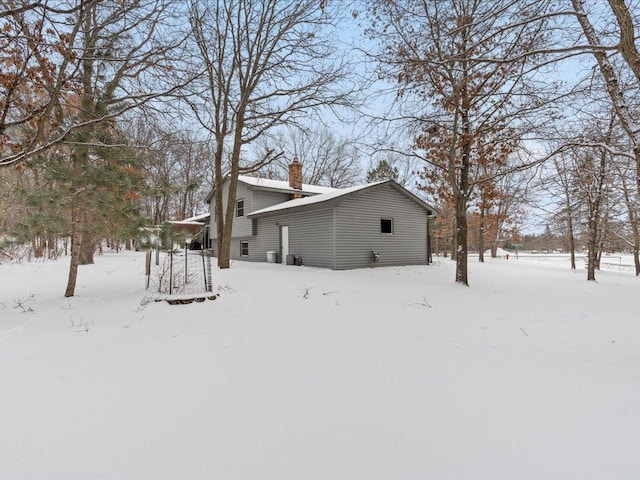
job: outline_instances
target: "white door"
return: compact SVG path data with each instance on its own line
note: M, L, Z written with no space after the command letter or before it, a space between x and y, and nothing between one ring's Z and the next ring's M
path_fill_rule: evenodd
M288 226L284 225L280 227L281 233L281 263L286 265L286 258L289 253L289 235Z

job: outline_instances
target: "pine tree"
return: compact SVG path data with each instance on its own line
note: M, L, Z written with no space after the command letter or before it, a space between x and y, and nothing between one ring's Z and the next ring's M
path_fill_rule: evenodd
M380 181L389 180L397 181L399 175L398 168L392 165L386 160L382 158L375 167L369 170L367 174L367 183L371 183Z

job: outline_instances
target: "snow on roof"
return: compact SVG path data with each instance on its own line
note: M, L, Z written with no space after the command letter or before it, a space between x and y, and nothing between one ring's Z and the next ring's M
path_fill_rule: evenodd
M329 192L307 197L291 200L252 212L247 215L250 217L282 210L305 206L328 201L386 182L386 181L372 183L348 188L340 189L333 189Z
M239 181L248 185L271 189L284 190L293 192L297 192L298 190L291 187L288 181L272 180L271 179L240 175L238 178ZM331 187L316 186L318 185L302 184L302 193L321 194L338 190Z
M210 213L202 213L185 219L180 222L201 222L205 220L209 217L210 217Z
M175 225L187 225L200 226L204 225L204 222L196 221L190 221L184 220L182 221L167 221L166 223L172 224Z

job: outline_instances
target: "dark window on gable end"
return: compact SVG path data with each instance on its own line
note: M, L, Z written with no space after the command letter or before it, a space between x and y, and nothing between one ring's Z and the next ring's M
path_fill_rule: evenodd
M237 213L237 217L243 217L244 215L244 199L239 199L238 201L237 199L237 204L236 209Z
M258 224L258 223L257 219L252 219L252 236L257 236Z
M380 233L383 234L393 234L393 219L381 219L380 224Z
M241 257L248 257L249 255L249 242L247 241L241 241L240 244L240 253Z

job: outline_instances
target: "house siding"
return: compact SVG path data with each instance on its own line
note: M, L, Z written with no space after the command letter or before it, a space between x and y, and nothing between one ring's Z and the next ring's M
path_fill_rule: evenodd
M250 239L253 235L252 221L246 216L253 211L287 201L290 197L286 194L282 193L253 190L250 186L238 181L236 197L236 201L242 199L244 200L244 217L237 217L234 206L234 217L232 231L232 258L240 258L239 251L239 241L237 247L234 252L233 241ZM211 217L210 218L210 229L211 233L210 238L214 240L217 239L217 235L214 204L214 198L212 198L210 206ZM223 212L226 208L228 195L228 182L223 183Z
M257 237L258 261L265 261L267 251L276 251L280 255L281 250L280 233L280 226L285 225L289 226L289 253L301 257L303 264L309 266L333 268L333 208L326 208L321 210L275 215L258 219L258 229L259 233ZM285 259L280 258L283 264Z
M427 243L427 212L422 208L388 185L381 185L349 196L336 207L336 248L335 269L349 269L370 266L371 250L379 252L380 256L377 265L382 266L421 264L428 264ZM383 218L393 219L393 234L380 234L380 220Z
M251 212L255 211L278 204L282 203L289 200L289 195L284 193L272 192L259 190L255 189L257 190L253 190L252 207Z
M251 224L251 220L245 216L252 211L252 193L250 188L246 185L239 182L237 186L236 200L244 199L244 217L236 217L235 204L234 207L234 217L232 231L232 238L238 238L250 236L252 231ZM217 239L217 234L214 202L216 201L212 198L210 206L211 217L210 218L211 239ZM226 211L228 195L228 182L223 183L223 212Z

